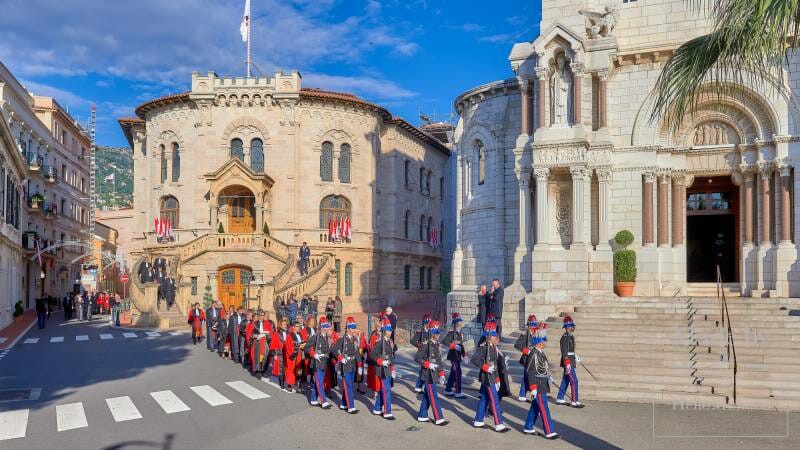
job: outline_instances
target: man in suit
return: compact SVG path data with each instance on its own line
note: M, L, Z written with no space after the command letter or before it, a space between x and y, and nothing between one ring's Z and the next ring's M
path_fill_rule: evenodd
M300 268L300 275L308 275L308 266L309 260L311 253L309 248L306 242L303 243L299 250Z
M491 307L491 312L495 317L497 321L497 327L496 331L499 340L502 340L502 324L503 302L503 298L504 292L499 280L496 278L492 280L491 301L490 303Z
M205 312L206 322L206 327L207 349L212 352L216 351L216 331L220 317L220 311L217 307L217 302L213 302Z

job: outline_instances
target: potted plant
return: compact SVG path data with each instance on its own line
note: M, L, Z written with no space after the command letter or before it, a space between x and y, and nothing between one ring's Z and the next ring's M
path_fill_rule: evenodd
M13 315L14 320L24 314L24 309L22 305L22 301L21 300L17 302L16 302L14 306L14 310Z
M614 239L617 246L613 259L614 275L614 284L616 292L621 297L629 297L633 295L637 275L635 251L627 248L634 240L633 234L627 230L621 230L615 235Z
M270 235L270 231L268 226L266 222L263 225L263 234L267 235L268 236Z
M218 226L218 233L223 234L225 232L224 229L223 224L220 222Z
M31 208L35 208L34 209L38 208L40 204L44 202L44 196L41 194L37 193L31 196Z

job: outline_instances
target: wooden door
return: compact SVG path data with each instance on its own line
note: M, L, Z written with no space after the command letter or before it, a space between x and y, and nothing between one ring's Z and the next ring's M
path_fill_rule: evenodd
M254 197L250 196L237 196L229 199L229 233L251 233L255 231L255 217Z
M251 273L249 269L240 267L229 267L220 269L218 276L218 287L219 299L223 304L227 310L231 305L237 307L242 304L245 298L245 291L250 284Z

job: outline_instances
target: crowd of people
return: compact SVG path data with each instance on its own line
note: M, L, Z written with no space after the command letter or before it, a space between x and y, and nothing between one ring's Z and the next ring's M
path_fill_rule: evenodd
M64 320L67 321L74 319L79 320L92 320L93 314L105 314L110 313L111 309L116 303L116 296L106 291L94 292L96 291L80 293L73 293L65 295L61 300L60 305L64 313ZM44 329L47 321L51 316L54 310L59 309L59 302L58 298L51 296L36 299L35 304L35 308L37 315L37 324L39 329Z
M204 311L197 302L190 311L188 318L194 344L205 342L208 350L239 364L254 377L271 379L282 389L307 395L310 406L331 409L331 395L334 388L339 390L339 409L351 414L359 413L354 400L356 392L365 393L365 386L376 394L371 414L393 421L392 397L396 376L395 364L397 348L394 337L398 317L389 308L374 320L369 333L362 332L353 317L347 317L341 334L335 330L328 316L317 318L310 308L301 315L288 308L273 321L266 312L238 308L229 314L219 302L215 302ZM414 391L423 396L416 420L441 426L448 425L438 394L437 384L444 387L444 395L458 399L466 397L462 391L462 363L467 362L479 369L480 397L473 423L476 428L486 428L485 417L490 413L494 431L502 433L509 431L503 420L501 398L510 396L508 379L509 359L500 346L499 320L491 311L481 318L484 323L482 336L471 356L466 353L462 329L464 322L458 313L452 314L450 330L443 330L440 323L427 314L423 317L422 326L410 340L415 349L414 362L420 367ZM519 362L524 369L518 400L531 403L523 430L525 434L540 434L534 427L540 417L544 438L558 439L551 416L547 396L554 381L550 375L550 365L544 350L547 340L547 324L538 322L532 314L528 318L526 330L513 345L522 353ZM560 342L560 363L564 376L556 398L557 403L564 404L567 387L571 388L570 406L583 407L578 398L578 381L574 366L581 361L575 354L574 322L568 315L563 322L564 333ZM316 299L304 298L305 304L316 304ZM447 376L444 359L448 360L450 372Z

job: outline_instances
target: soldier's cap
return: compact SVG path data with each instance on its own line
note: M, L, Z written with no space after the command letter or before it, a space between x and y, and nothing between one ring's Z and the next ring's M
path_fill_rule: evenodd
M451 324L454 325L459 322L463 322L463 320L458 312L454 312L452 315L451 320Z
M422 320L423 325L428 324L430 323L431 319L431 315L428 313L427 313L423 315Z
M319 321L319 327L325 329L330 328L331 326L326 317L321 317Z
M388 331L392 331L392 327L391 323L387 318L383 318L381 321L381 331L383 332Z
M563 318L563 323L562 328L575 328L575 324L571 316L567 315Z
M548 323L541 323L536 329L532 340L534 345L547 341L547 333Z
M528 327L532 329L534 329L538 327L538 321L535 315L533 314L532 314L528 316Z
M440 333L439 322L435 320L433 320L429 323L429 327L431 334L438 334Z
M347 317L346 322L346 328L349 329L356 329L359 327L358 326L354 318L352 317Z

